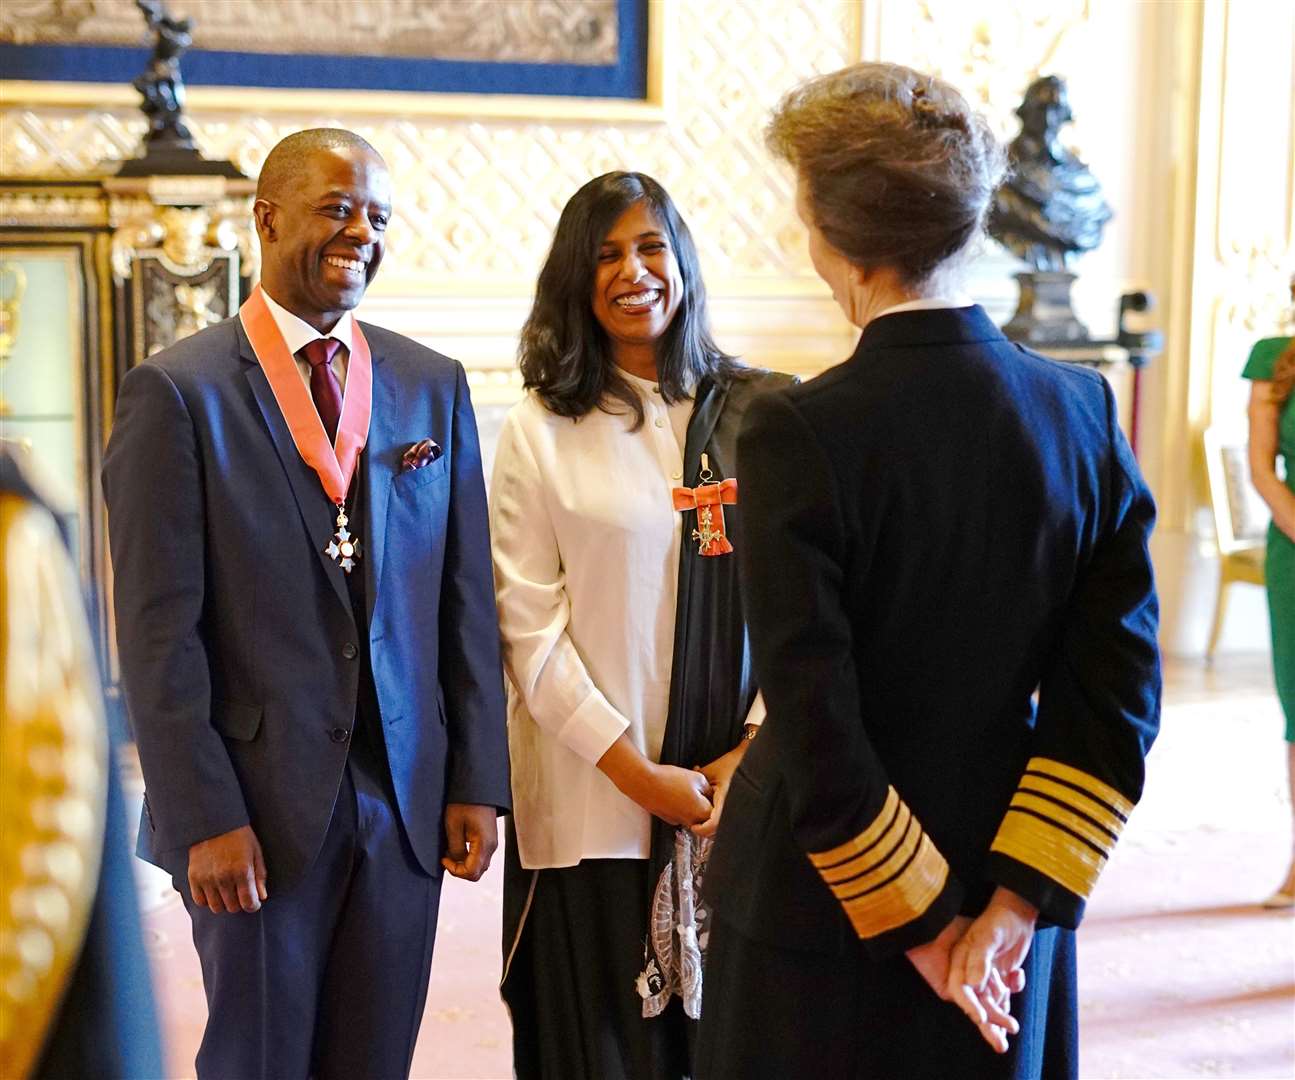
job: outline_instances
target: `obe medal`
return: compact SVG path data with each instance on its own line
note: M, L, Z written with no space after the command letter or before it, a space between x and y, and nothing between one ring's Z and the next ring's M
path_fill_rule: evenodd
M360 547L359 540L348 529L349 520L342 505L339 501L335 533L324 552L340 565L344 572L350 574L360 556Z
M710 557L731 553L734 549L726 534L723 506L737 504L737 482L734 477L721 481L715 479L709 467L708 455L701 454L700 485L695 488L672 488L672 497L675 509L679 511L695 510L697 515L697 527L692 531L691 538L698 543L698 555Z

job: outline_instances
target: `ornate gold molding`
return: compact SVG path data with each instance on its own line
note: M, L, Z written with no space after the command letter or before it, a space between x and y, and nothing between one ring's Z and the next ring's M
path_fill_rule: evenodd
M259 245L255 242L251 211L255 182L220 178L159 176L127 179L104 179L111 236L110 260L113 280L118 286L129 284L132 350L127 362L134 363L233 314L237 307L240 277L255 280L259 272Z
M1276 250L1276 245L1246 247L1235 240L1230 244L1230 258L1221 261L1229 272L1223 288L1222 316L1224 323L1234 329L1256 337L1278 334L1290 326L1295 317L1289 301L1292 266L1292 252Z
M49 186L28 188L19 186L7 185L0 193L0 227L67 227L92 228L106 226L108 209L100 188L96 186L57 187Z
M10 415L11 411L3 396L3 370L11 355L22 324L21 315L22 300L27 290L28 278L21 265L0 259L0 418Z
M813 277L793 207L790 176L767 159L761 135L771 105L799 79L858 58L861 6L853 0L782 0L753 18L751 0L707 0L707 4L652 4L652 17L670 25L663 49L650 65L650 96L663 103L660 127L572 111L558 98L531 98L515 119L500 119L496 102L472 99L470 109L447 118L409 108L397 97L370 95L357 115L347 109L366 95L301 92L287 112L278 107L291 100L269 91L225 110L198 106L198 89L191 94L190 126L207 157L232 160L253 176L276 141L301 127L342 123L368 139L388 160L395 192L395 210L379 288L453 295L468 281L516 283L516 291L530 293L562 205L584 181L609 169L631 166L665 182L695 233L708 279L733 276L779 282ZM122 109L102 97L89 109L58 107L0 109L0 150L11 172L23 175L79 174L130 153L143 132L143 119L124 89ZM441 95L408 95L438 108L446 101ZM57 94L79 93L78 88L61 85Z
M108 201L108 222L113 229L112 262L114 279L120 284L132 277L134 261L140 252L148 248L170 272L178 277L190 277L205 271L216 257L236 252L239 256L241 276L254 277L259 271L259 247L255 242L251 221L251 196L220 199L207 205L159 205L155 199L145 195L111 194Z
M1025 87L1034 79L1051 71L1072 32L1092 18L1092 0L1058 0L1046 5L1014 5L988 8L954 0L873 0L878 3L877 55L896 59L945 78L980 105L987 107L992 119L1006 131L1015 127L1013 112Z

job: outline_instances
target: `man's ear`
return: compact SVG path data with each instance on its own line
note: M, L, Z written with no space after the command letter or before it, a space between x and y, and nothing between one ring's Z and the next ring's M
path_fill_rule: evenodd
M252 210L258 234L264 242L273 242L275 238L275 220L277 213L277 207L267 199L259 198L254 201Z

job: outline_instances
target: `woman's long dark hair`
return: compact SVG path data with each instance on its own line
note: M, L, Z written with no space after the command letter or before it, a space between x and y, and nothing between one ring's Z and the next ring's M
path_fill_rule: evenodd
M683 294L673 320L657 346L657 379L664 401L671 403L684 399L706 375L740 376L746 370L735 358L721 351L712 339L697 252L688 229L667 192L654 179L638 172L608 172L586 183L570 199L561 213L552 245L538 279L534 303L521 335L518 355L525 388L534 389L547 408L557 415L578 419L597 407L608 413L626 411L635 417L631 430L640 428L645 416L639 395L614 364L608 336L593 314L592 299L599 250L610 229L625 211L638 202L646 203L664 229L678 265Z

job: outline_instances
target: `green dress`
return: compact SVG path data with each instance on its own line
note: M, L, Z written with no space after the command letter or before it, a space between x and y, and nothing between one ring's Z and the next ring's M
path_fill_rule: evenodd
M1265 570L1269 602L1275 678L1278 696L1286 718L1286 739L1295 743L1295 542L1274 524L1269 528ZM1242 377L1255 380L1271 380L1277 360L1292 339L1283 337L1260 340L1253 348ZM1285 403L1279 416L1278 453L1286 461L1286 485L1295 491L1295 393Z

